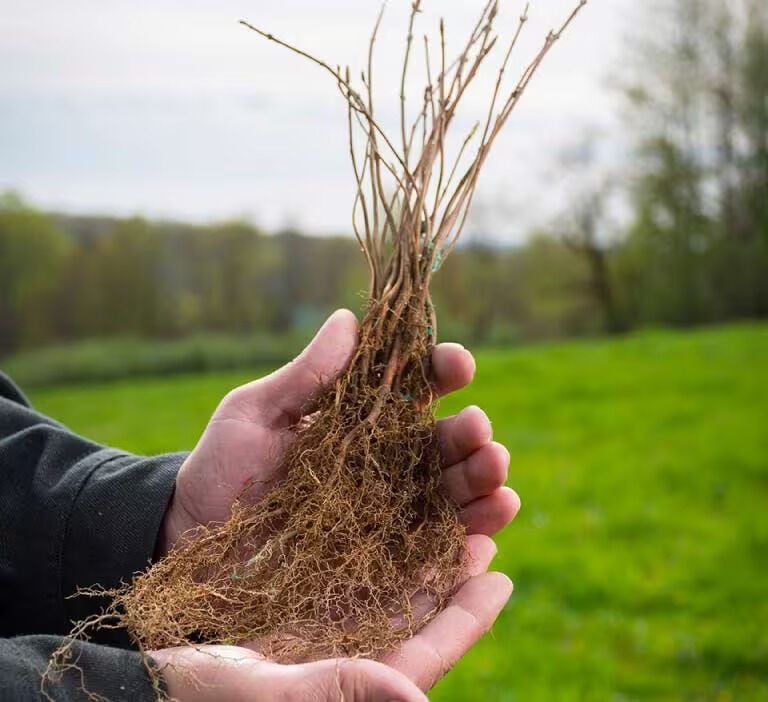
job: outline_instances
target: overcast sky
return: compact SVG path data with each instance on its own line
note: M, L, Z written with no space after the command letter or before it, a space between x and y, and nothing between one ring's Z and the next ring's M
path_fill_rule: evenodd
M379 0L168 0L140 3L123 0L41 0L16 4L0 0L0 189L17 189L35 205L77 212L132 213L202 221L243 215L270 229L291 224L319 233L348 231L353 188L345 138L345 110L332 81L316 68L237 25L242 17L335 62L362 68L368 37L380 5ZM586 129L601 132L601 158L610 161L620 147L613 138L617 100L606 79L620 55L631 0L591 0L576 25L556 48L509 124L482 177L474 228L495 228L507 239L517 239L525 228L552 215L565 199L553 165L563 150L573 146ZM410 0L389 0L379 46L378 93L383 112L398 110L396 73ZM417 32L435 32L440 13L445 17L449 41L463 39L483 0L426 0ZM518 55L517 67L537 49L547 30L560 22L575 0L532 0L530 22ZM457 124L467 126L480 116L484 103L479 90L471 96ZM500 25L509 37L522 3L504 0ZM505 213L487 222L485 211Z

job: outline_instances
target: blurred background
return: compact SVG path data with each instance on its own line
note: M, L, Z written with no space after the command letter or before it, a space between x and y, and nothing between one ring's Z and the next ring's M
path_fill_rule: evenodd
M475 385L442 403L442 414L472 403L485 407L514 458L509 481L523 496L524 510L501 540L497 565L516 580L516 594L492 634L436 689L434 700L553 700L768 700L768 199L768 7L763 0L592 0L541 70L488 163L462 245L439 272L434 289L442 337L476 349L480 371ZM319 70L236 24L242 17L337 63L362 67L379 0L265 2L193 0L146 4L42 1L0 10L0 366L25 388L36 406L91 438L141 453L191 448L219 399L232 387L291 359L329 312L339 306L362 308L367 271L350 231L354 183L348 160L344 104ZM384 123L393 125L399 110L398 67L410 2L391 0L382 30L376 86ZM446 18L449 48L459 44L482 2L426 1L419 31L434 34L440 14ZM519 69L572 8L573 0L536 0L517 59ZM492 69L456 119L459 133L483 115L494 78ZM523 5L507 0L499 25L511 34Z

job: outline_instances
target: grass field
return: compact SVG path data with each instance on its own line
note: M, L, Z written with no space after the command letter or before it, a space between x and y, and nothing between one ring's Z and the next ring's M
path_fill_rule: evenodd
M618 340L573 343L515 351L478 353L479 375L472 387L442 403L441 413L452 413L466 404L482 405L493 419L496 438L508 444L514 458L509 481L522 495L524 511L500 539L496 566L515 579L516 593L491 635L467 657L431 696L435 701L488 700L507 702L543 702L660 700L703 701L768 701L768 326L741 326L687 333L650 332ZM216 403L227 390L252 376L239 373L34 391L32 398L37 407L92 438L144 454L192 447Z

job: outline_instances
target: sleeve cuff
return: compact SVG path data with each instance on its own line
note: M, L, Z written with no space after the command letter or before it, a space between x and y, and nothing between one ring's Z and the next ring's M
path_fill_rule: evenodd
M143 658L141 654L78 641L73 644L73 658L80 670L72 669L46 684L45 691L53 700L72 701L86 699L83 687L94 695L93 699L109 700L113 702L150 702L167 697L167 690L160 674L156 672L157 688L148 670L149 665L157 672L157 667L151 657ZM0 640L0 702L31 702L43 699L41 695L42 675L53 653L64 642L61 638L50 636L26 636L13 639Z

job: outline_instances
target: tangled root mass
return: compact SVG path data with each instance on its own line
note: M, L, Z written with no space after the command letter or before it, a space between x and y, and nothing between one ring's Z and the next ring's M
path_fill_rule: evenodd
M377 334L364 327L361 333L361 348L347 373L320 397L311 420L298 427L296 439L286 458L286 474L280 483L258 503L250 505L245 492L228 522L198 529L180 547L137 578L129 589L117 595L114 609L144 650L199 643L254 643L265 656L284 663L336 656L373 656L410 635L444 605L462 577L465 555L465 538L456 507L441 489L441 466L426 366L428 343L412 349L409 355L370 346Z

